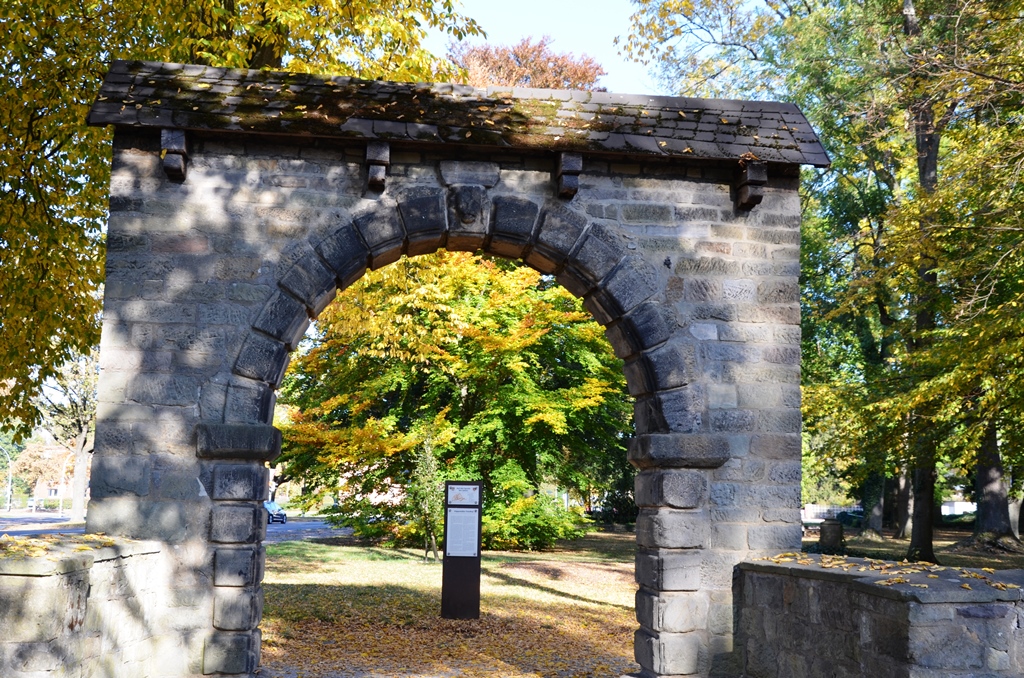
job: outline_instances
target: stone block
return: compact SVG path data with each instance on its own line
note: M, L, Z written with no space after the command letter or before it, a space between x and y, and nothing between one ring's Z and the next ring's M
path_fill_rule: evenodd
M484 187L494 187L500 179L500 166L496 163L476 161L445 160L440 162L440 172L443 183L448 186L465 185Z
M410 256L433 252L443 243L447 229L447 212L444 193L439 193L412 198L399 202L399 210L404 224L408 242L407 251Z
M740 523L714 523L712 527L710 542L710 548L727 550L732 551L746 551L748 548L747 525Z
M530 245L540 209L534 202L514 196L499 196L494 198L494 226L488 251L498 255L513 258L520 258Z
M717 341L719 338L719 329L718 325L709 323L696 323L689 326L690 335L701 341Z
M258 584L262 578L261 563L262 547L243 547L239 548L220 546L214 550L214 586L219 587L237 587L254 586Z
M588 224L587 218L566 208L554 207L544 212L532 249L525 258L526 263L544 273L551 274L560 271Z
M616 320L621 316L621 311L616 300L599 287L587 294L583 303L584 307L599 324L607 326Z
M173 406L192 405L198 401L199 393L199 382L195 377L171 374L136 373L128 379L125 389L126 397L129 401L147 405L160 405Z
M268 476L267 469L260 464L254 463L219 463L214 465L213 472L213 488L210 494L214 500L232 500L265 501L268 494Z
M369 260L369 250L353 224L346 224L331 233L316 245L315 250L328 266L334 271L339 289L344 289L360 278L367 268Z
M398 212L393 206L382 205L375 209L355 218L353 222L362 239L366 244L370 252L370 268L376 269L398 260L401 256L405 235L401 219Z
M674 210L672 205L649 203L625 203L620 205L620 212L622 220L628 223L648 224L655 223L670 223L674 221Z
M757 551L780 550L800 550L802 534L802 525L798 524L791 525L769 524L751 525L747 532L747 539L750 549Z
M215 586L214 591L214 613L213 624L214 628L224 631L247 631L255 629L258 625L262 615L262 608L263 592L261 587L233 587Z
M101 532L130 538L159 540L168 543L181 543L189 534L189 512L196 513L203 511L203 504L196 502L193 507L182 501L152 501L145 498L118 496L116 497L95 498L90 501L87 517L87 532L92 533Z
M636 618L642 627L658 632L681 633L704 630L708 621L709 603L707 594L703 592L668 592L654 593L640 588L635 597Z
M699 669L699 660L703 650L699 633L678 633L658 632L641 628L634 634L634 655L637 662L645 670L657 676L679 676L697 674Z
M223 407L223 418L227 424L268 424L272 420L276 397L274 389L262 382L239 379L226 386L225 401Z
M669 432L669 428L661 411L661 402L651 394L636 398L634 405L634 427L638 434L644 434L665 433Z
M221 632L211 634L205 641L203 653L202 671L204 675L219 674L249 674L256 670L258 663L258 657L260 634L256 632L237 633Z
M758 414L757 430L772 433L800 433L802 426L801 410L794 408L781 408L779 409L761 409Z
M635 558L635 579L639 585L654 591L697 591L701 586L701 576L700 571L704 553L700 550L650 549L639 548Z
M262 527L266 522L264 510L259 504L224 504L217 502L212 510L210 537L211 541L218 543L254 544L259 542L262 532Z
M288 347L280 341L255 333L250 333L247 337L234 367L235 374L253 379L263 381L274 386L280 383L288 362Z
M711 410L710 417L710 427L712 432L719 433L743 433L755 431L758 423L758 413L750 410L732 409Z
M624 360L636 354L642 348L631 333L626 330L623 322L616 322L606 328L605 333L606 338L612 346L614 352L617 357Z
M723 293L722 282L716 279L702 278L687 278L684 282L683 300L689 302L708 302L717 301L723 298Z
M799 408L801 403L801 394L799 385L793 384L751 383L741 383L736 386L738 397L738 406L745 408Z
M616 302L618 312L616 316L628 313L658 292L660 287L659 275L651 266L641 259L633 257L624 258L613 272L609 275L603 283L604 292Z
M96 499L119 496L130 496L143 497L149 494L152 471L152 465L149 457L139 456L122 456L102 455L94 458L90 486L91 498Z
M799 459L801 455L801 437L799 433L764 433L752 435L750 445L750 451L752 455L768 459Z
M272 461L281 453L282 433L271 425L233 424L220 424L204 423L197 426L197 457L213 459L234 459L260 461Z
M703 415L705 410L704 388L698 383L675 389L659 391L655 394L668 432L689 434L702 432ZM658 379L656 371L654 379Z
M446 248L450 251L475 251L482 248L488 236L490 201L486 190L480 186L457 186L449 191L448 203L449 215L449 228Z
M630 441L628 453L628 460L637 468L715 468L722 465L730 457L729 437L697 434L679 434L663 433L655 434L639 435Z
M624 256L626 251L612 234L599 224L593 224L588 228L576 250L570 258L568 266L582 278L593 284L600 282L610 273Z
M697 471L671 469L669 470L645 470L635 476L635 488L634 493L636 504L642 507L667 507L685 509L698 508L704 504L707 496L708 482L703 472Z
M737 386L730 384L712 384L707 387L709 409L729 409L738 407L739 401Z
M704 548L708 540L710 526L707 514L698 510L656 509L642 508L637 519L636 525L637 545L647 548Z
M674 389L687 386L697 380L699 374L697 365L696 346L690 343L668 342L656 348L644 352L644 357L650 364L650 371L654 378L655 386L658 390Z
M635 397L650 394L655 388L654 378L651 372L649 362L641 356L631 360L626 361L623 366L623 370L627 383L628 390L630 395Z
M666 316L670 313L669 309L660 303L648 301L640 304L623 317L621 322L636 344L646 350L663 343L671 337L670 321Z
M327 267L315 253L309 252L297 261L281 278L280 283L281 287L290 292L297 298L303 302L313 316L317 315L333 300L337 293L337 286L334 272Z

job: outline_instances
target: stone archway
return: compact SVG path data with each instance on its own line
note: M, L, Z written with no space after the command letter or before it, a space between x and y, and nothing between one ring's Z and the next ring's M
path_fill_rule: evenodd
M827 161L798 110L784 105L541 91L495 92L448 86L401 85L163 64L116 62L89 120L116 125L99 417L88 530L167 543L166 599L154 622L166 639L166 656L151 660L165 675L252 675L259 663L266 462L280 451L280 435L271 424L275 389L309 320L368 269L443 247L514 257L558 279L606 329L637 402L629 459L637 468L637 659L647 675L707 675L729 663L732 629L731 568L745 557L799 545L799 234L798 163ZM407 122L409 101L417 102L417 122Z

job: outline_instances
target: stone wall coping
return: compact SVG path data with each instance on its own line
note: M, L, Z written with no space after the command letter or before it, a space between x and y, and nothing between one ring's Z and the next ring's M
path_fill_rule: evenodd
M788 554L741 562L736 566L745 571L843 583L855 590L879 597L925 604L938 603L967 603L1014 602L1024 600L1024 570L991 571L974 568L964 568L848 557L834 557L815 554Z
M19 538L8 538L0 543L0 576L47 576L64 574L89 569L96 563L135 556L159 553L164 546L158 541L142 541L102 535L76 535L56 534L43 537Z
M90 125L217 131L453 146L599 153L603 155L734 161L758 160L774 164L828 166L831 162L809 122L795 105L786 103L690 98L505 87L478 88L451 84L368 81L355 78L152 62L114 60L87 118Z

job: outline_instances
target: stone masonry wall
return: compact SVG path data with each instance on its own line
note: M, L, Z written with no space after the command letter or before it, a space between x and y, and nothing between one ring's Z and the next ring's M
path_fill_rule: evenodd
M791 554L794 556L740 564L734 589L737 609L736 644L744 678L819 678L825 675L846 678L993 678L1024 675L1024 597L1024 570L986 572L982 570L918 566L899 563Z
M98 537L90 539L63 538L59 541L19 540L6 542L0 565L0 677L9 678L130 678L181 675L180 662L161 667L153 662L154 657L175 652L176 635L164 626L161 570L161 545Z
M162 167L159 133L118 130L113 158L98 421L87 530L163 541L171 550L168 603L174 610L176 642L188 655L181 675L253 676L259 662L266 463L279 451L280 435L271 426L275 392L292 350L311 320L344 288L370 268L443 247L521 259L567 286L603 326L623 365L637 408L629 459L641 470L637 480L637 659L648 675L709 675L732 667L732 568L746 558L797 546L800 540L799 243L800 216L796 169L770 172L763 202L750 212L734 208L735 165L654 161L625 162L584 156L576 197L558 198L552 156L504 151L392 148L383 192L368 191L365 145L210 134L191 138L187 180L169 181Z

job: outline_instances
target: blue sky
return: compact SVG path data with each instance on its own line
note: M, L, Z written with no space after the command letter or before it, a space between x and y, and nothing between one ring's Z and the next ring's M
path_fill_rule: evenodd
M600 83L610 91L619 93L646 94L661 93L647 68L618 55L618 48L612 43L616 36L628 37L632 4L626 0L461 0L461 11L481 24L487 34L487 42L494 44L512 44L525 37L539 38L545 35L552 37L551 47L558 52L570 52L577 55L586 54L598 61L609 74L601 78ZM432 37L427 44L436 54L445 52L446 42L442 37Z

